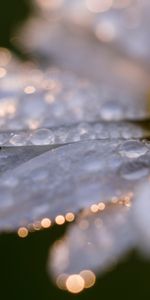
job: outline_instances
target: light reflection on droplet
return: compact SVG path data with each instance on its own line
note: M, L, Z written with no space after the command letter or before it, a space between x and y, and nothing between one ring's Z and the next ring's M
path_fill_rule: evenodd
M84 270L80 272L80 276L84 279L85 285L84 287L86 288L90 288L91 287L95 284L96 280L96 277L94 273L90 270Z
M131 202L133 198L133 193L131 192L132 193L128 193L124 198L124 204L125 206L130 208L132 204L132 202Z
M18 235L20 238L24 238L28 236L28 229L25 227L20 227L18 230Z
M40 124L39 120L33 119L29 119L27 122L28 128L32 130L37 130L35 129L39 128Z
M26 144L26 139L24 135L16 134L12 136L10 140L9 139L10 144L17 146L22 146Z
M16 106L15 101L12 100L14 99L9 98L5 100L0 103L0 117L4 117L6 116L13 115L16 111Z
M45 128L41 129L43 128L36 130L31 134L31 135L30 139L32 143L32 144L37 145L42 145L53 144L54 142L54 136L52 131L48 129Z
M99 210L102 211L105 209L106 205L102 202L101 201L98 205Z
M59 225L63 225L65 223L65 219L63 215L58 215L55 219L56 224Z
M41 222L41 226L44 228L49 228L51 225L51 220L48 218L43 218Z
M122 144L119 148L119 153L123 156L125 156L129 158L137 158L143 155L147 152L148 152L148 148L141 142L140 141L130 140L131 141L127 141Z
M72 213L70 212L66 214L65 217L66 221L69 222L73 222L75 218L75 215Z
M66 283L66 287L69 292L76 294L81 292L82 291L83 291L85 283L83 278L79 275L77 274L73 274L75 275L71 275L67 278Z
M68 275L66 274L62 274L58 276L56 280L56 283L59 288L63 290L66 290L66 281L68 277Z
M26 88L25 86L24 92L27 94L31 94L35 93L36 90L34 86L27 86Z
M94 204L93 205L92 204L90 208L91 212L95 213L98 212L99 208L98 205Z

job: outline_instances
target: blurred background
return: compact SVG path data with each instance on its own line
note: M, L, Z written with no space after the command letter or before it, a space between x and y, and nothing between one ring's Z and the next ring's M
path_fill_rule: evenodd
M0 46L2 47L6 47L10 48L15 51L17 51L18 50L14 48L12 40L14 31L16 27L17 29L21 23L28 17L31 12L31 9L30 0L11 0L13 1L7 0L2 0L0 4Z
M132 298L139 299L145 299L150 297L150 287L149 283L150 273L150 263L140 258L134 253L132 253L122 261L116 267L97 279L96 285L91 289L79 295L71 295L66 292L58 290L51 281L46 270L47 257L50 245L64 233L65 229L54 226L52 229L34 233L25 239L21 239L15 234L0 234L0 295L2 299L19 299L23 300L38 299L46 300L51 299L73 299L74 297L79 299L94 300L102 298L107 299L128 299ZM0 47L7 47L12 50L18 55L20 55L19 51L13 44L13 35L15 28L19 28L24 20L28 17L32 10L29 0L1 0L0 5Z

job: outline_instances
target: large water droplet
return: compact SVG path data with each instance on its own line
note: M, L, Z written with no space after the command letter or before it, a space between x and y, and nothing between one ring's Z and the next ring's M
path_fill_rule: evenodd
M125 179L130 180L134 180L132 181L140 179L146 176L148 176L149 172L149 170L148 166L144 163L138 161L134 161L134 162L127 163L123 165L120 169L120 173L121 177L123 177Z
M131 141L127 141L122 144L119 148L119 153L123 156L125 156L129 158L137 158L145 154L148 150L147 148L142 142L138 141L130 140Z
M21 134L17 134L13 135L9 141L10 143L11 144L15 146L23 146L27 144L27 135L23 133L19 133Z
M37 145L42 145L53 144L54 142L54 136L51 130L47 129L39 129L37 130L32 134L30 139L32 143L32 144Z

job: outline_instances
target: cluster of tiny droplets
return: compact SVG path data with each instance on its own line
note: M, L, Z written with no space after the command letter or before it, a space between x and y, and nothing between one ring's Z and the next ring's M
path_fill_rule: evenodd
M108 94L108 88L102 85L99 89L93 86L85 80L80 80L75 76L69 73L54 69L50 69L45 72L33 67L31 63L22 64L17 62L6 49L1 49L0 56L0 86L1 90L0 103L0 124L1 128L0 137L0 146L6 146L11 145L16 146L35 145L60 144L79 141L86 139L127 138L139 138L144 137L145 133L140 127L129 123L116 124L110 123L109 125L98 121L120 121L123 119L134 119L137 115L137 111L142 111L138 109L131 115L132 108L134 109L134 100L130 105L130 115L127 108L128 104L124 105L121 93L119 99L116 103L113 98L118 91L114 91L114 96L112 95L113 89ZM146 113L145 109L143 106L143 117Z
M98 139L102 140L109 139L130 139L145 138L150 135L150 131L148 129L147 131L143 129L138 125L133 124L128 122L125 123L121 122L115 123L111 122L108 124L104 122L92 123L87 123L82 123L70 126L64 126L57 128L41 128L33 130L20 131L8 132L0 132L0 146L19 146L42 145L49 145L70 143L85 140L94 140Z

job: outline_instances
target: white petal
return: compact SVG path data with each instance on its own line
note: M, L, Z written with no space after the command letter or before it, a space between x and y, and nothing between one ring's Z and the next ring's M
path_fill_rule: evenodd
M47 152L23 164L19 167L10 172L6 172L0 180L0 192L1 190L7 199L8 191L11 196L13 205L9 208L3 204L3 210L0 211L0 226L3 230L9 224L12 229L22 225L26 225L44 217L48 217L53 220L58 215L70 212L76 213L83 209L88 207L92 204L102 201L109 202L113 197L120 198L133 193L136 186L145 178L149 176L150 170L150 162L149 145L142 144L138 144L131 142L131 147L124 145L124 141L120 140L104 140L102 141L89 141L81 142L65 145ZM11 179L18 181L16 186L11 186ZM136 158L131 158L127 156L133 156L133 150L135 150ZM126 149L127 153L122 155L121 149ZM6 184L10 180L10 185Z
M79 218L76 223L69 227L65 236L62 240L56 242L51 250L48 264L49 266L49 272L51 271L54 278L61 274L77 274L83 270L89 269L98 273L102 273L117 263L120 257L124 255L127 251L133 247L134 243L134 235L130 226L129 215L128 208L120 205L116 205L105 209L103 212Z

